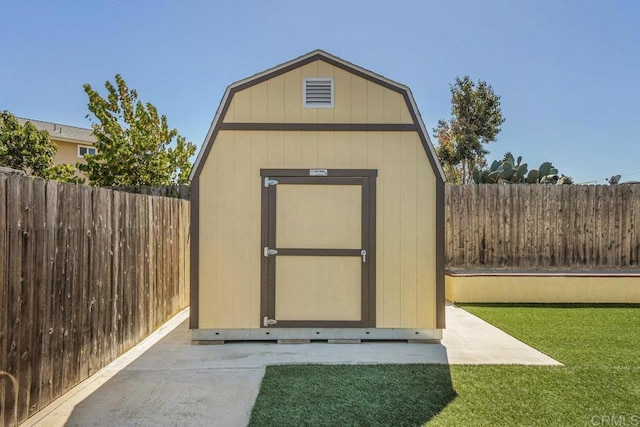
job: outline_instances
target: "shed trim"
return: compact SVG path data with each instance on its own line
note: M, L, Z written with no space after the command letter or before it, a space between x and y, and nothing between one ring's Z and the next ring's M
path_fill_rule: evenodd
M191 241L190 260L190 329L198 329L199 325L199 294L198 290L199 282L199 217L199 177L195 177L191 182L190 203L190 237Z
M279 327L354 328L376 327L376 221L376 178L378 174L376 169L326 169L327 176L309 176L310 169L260 169L261 177L277 177L280 182L289 184L362 185L362 246L368 249L369 262L362 266L361 289L361 319L356 321L334 320L278 320ZM261 199L261 247L270 247L269 242L275 242L276 236L275 218L277 193L275 188L262 186ZM275 299L275 259L270 257L261 257L261 307L260 320L276 312ZM361 250L344 249L276 248L280 256L302 255L317 256L361 256ZM359 182L354 182L353 178L360 178Z
M436 223L435 227L436 241L435 265L436 271L436 292L435 296L436 300L436 327L440 329L445 329L446 325L445 314L446 295L445 294L445 214L445 185L443 181L436 181L436 204L435 208L436 216Z
M401 123L395 124L375 124L359 123L355 124L347 123L264 123L235 122L231 123L222 123L219 130L240 131L348 131L388 131L415 132L418 130L414 123L408 124Z
M327 169L327 177L351 177L372 176L374 177L378 175L376 169ZM310 169L266 169L264 168L260 170L261 176L271 176L269 175L284 177L302 177L309 174Z
M438 329L392 328L346 328L342 327L332 328L310 327L298 328L284 328L273 327L269 328L245 329L201 329L192 331L192 339L194 343L202 340L206 344L210 341L263 340L294 339L305 339L316 340L339 339L384 340L410 340L414 342L422 342L432 340L436 343L442 339L442 331Z

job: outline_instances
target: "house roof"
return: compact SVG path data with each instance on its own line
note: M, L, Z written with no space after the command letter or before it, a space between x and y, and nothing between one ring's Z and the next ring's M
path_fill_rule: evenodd
M190 179L192 180L199 175L209 154L212 145L219 130L234 93L265 81L317 60L321 60L342 69L374 82L403 95L409 109L417 130L430 163L439 181L444 182L445 176L417 107L414 97L408 87L321 50L315 50L302 56L229 85L226 90L192 169Z
M93 145L96 139L93 135L93 130L91 129L72 126L49 122L42 121L31 119L16 117L17 120L23 125L27 122L31 122L37 129L46 131L50 134L51 139L61 141L79 144Z

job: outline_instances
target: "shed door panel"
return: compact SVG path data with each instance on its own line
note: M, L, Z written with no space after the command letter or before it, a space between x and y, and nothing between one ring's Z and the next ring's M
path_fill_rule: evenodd
M362 211L361 202L361 185L282 185L277 188L276 240L278 247L299 248L325 248L348 249L360 247L362 235L361 228Z
M265 327L375 327L375 171L340 171L340 176L331 176L331 171L324 177L309 176L309 170L262 170L263 183L262 202L262 241L263 247L261 324Z
M361 321L361 260L356 257L304 256L288 256L278 258L276 262L276 317L278 321L312 321L316 320L329 321Z

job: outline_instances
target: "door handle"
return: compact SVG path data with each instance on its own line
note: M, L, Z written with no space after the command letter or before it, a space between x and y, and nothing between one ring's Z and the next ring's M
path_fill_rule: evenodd
M277 324L277 320L273 319L269 319L268 316L264 316L263 321L263 326L266 327Z
M271 255L275 255L279 252L277 250L266 247L264 247L263 250L263 256L266 257L270 256Z
M364 249L361 250L362 262L365 263L366 263L366 261L367 251Z

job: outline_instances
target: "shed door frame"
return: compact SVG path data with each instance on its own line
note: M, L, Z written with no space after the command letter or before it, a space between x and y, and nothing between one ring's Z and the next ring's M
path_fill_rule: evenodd
M360 249L366 249L366 262L362 262L361 285L361 319L353 321L349 320L295 320L278 321L272 327L359 328L371 328L376 326L376 184L377 170L371 169L261 169L262 204L261 209L261 220L262 224L261 235L261 305L260 322L261 328L267 327L263 324L264 317L277 320L276 305L276 260L278 256L297 255L336 256L360 256ZM342 185L362 185L362 247L358 249L295 249L285 248L279 249L276 244L276 203L277 187L281 184ZM276 249L279 253L275 256L264 256L264 248ZM276 180L280 184L272 186L265 185L265 178ZM327 174L318 177L318 171Z

